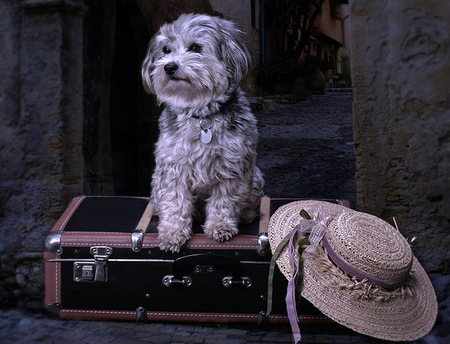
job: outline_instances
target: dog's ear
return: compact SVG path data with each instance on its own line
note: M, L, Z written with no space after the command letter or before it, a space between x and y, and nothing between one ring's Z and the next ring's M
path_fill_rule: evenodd
M244 33L238 29L236 27L234 23L230 21L222 19L218 19L218 29L220 33L219 52L223 60L232 74L234 79L238 83L243 78L248 71L251 59L249 52L244 42Z
M156 56L156 39L154 38L150 41L147 53L142 65L141 72L143 86L146 92L154 94L153 80L151 75L154 67L153 66Z

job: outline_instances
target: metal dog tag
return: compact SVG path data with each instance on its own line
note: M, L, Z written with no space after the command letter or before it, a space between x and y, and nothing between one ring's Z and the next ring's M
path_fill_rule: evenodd
M212 131L209 129L202 129L200 135L200 139L202 143L207 144L211 142L212 138Z

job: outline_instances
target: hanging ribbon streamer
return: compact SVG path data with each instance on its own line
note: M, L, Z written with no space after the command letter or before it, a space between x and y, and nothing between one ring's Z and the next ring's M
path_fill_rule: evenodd
M303 247L307 246L304 252L315 253L325 233L328 224L331 219L327 218L318 221L312 220L308 213L304 209L299 214L304 218L300 222L278 245L274 252L269 269L268 286L267 311L266 313L268 317L272 310L273 282L273 276L277 259L284 248L288 243L288 252L290 264L292 271L291 277L288 283L286 298L286 306L289 320L295 343L299 343L301 339L301 335L298 320L296 293L301 294L301 290L303 282L303 261L302 257ZM298 260L295 259L295 238L300 237L298 244ZM311 233L308 238L305 236L309 233Z
M294 338L294 343L299 343L301 339L301 335L298 320L298 315L297 310L298 304L296 300L296 293L301 294L302 285L303 283L303 270L302 247L309 244L308 238L304 237L299 241L298 256L298 263L294 257L295 247L294 242L295 234L300 235L298 231L290 238L288 247L290 264L292 269L292 275L288 283L286 298L285 297L287 311L292 333Z

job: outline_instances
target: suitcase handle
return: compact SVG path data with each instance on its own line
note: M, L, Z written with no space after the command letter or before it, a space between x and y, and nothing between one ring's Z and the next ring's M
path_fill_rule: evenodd
M242 276L242 265L240 262L233 258L226 256L211 254L193 254L177 258L173 263L173 275L168 275L164 276L162 281L164 286L168 287L177 286L190 287L193 282L191 276L182 274L188 268L192 268L193 274L210 273L214 272L216 266L223 266L231 268L232 276L224 276L222 279L222 286L227 288L234 287L250 288L253 283L249 277Z
M149 202L146 207L142 216L137 226L136 227L136 231L141 231L144 233L145 233L153 215L153 204L150 202Z
M131 247L133 251L134 252L138 252L142 249L144 232L145 233L153 215L153 205L150 201L146 207L142 216L134 232L132 233L131 238Z
M259 228L259 232L260 234L268 232L268 228L270 219L270 205L271 201L270 197L261 197L260 204L260 215Z

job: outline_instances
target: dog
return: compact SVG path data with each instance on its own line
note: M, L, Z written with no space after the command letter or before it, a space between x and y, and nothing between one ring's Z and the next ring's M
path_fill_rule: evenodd
M183 14L173 23L163 25L150 42L147 53L142 65L142 77L144 89L149 93L156 95L158 105L163 105L164 109L159 118L159 137L155 146L155 167L151 184L151 198L155 212L159 217L158 231L159 247L164 251L178 252L192 236L193 216L199 203L204 202L205 219L202 229L207 236L220 242L229 239L238 233L238 222L250 223L256 215L254 210L261 196L264 183L262 173L255 165L258 134L257 123L239 83L248 71L251 56L244 44L243 33L230 21L216 17L198 14Z

